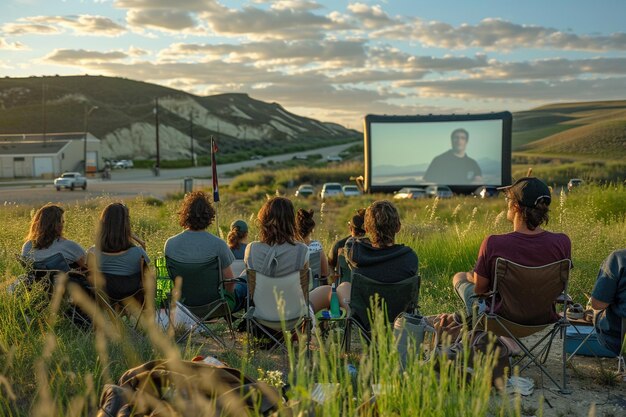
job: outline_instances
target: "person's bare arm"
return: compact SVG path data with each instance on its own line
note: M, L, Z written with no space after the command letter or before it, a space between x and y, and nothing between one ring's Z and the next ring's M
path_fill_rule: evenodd
M595 310L603 310L607 308L610 304L599 300L593 297L591 297L591 307Z
M321 277L328 277L329 273L329 267L327 258L326 254L322 251L320 251L320 265Z
M146 248L145 241L140 238L140 237L133 233L131 233L131 238L136 242L145 250L146 250Z
M485 294L489 292L490 290L489 286L490 282L487 278L481 276L475 272L474 271L472 278L473 278L473 282L475 285L474 293L479 294Z
M230 266L222 269L222 275L224 280L231 280L235 277ZM235 287L235 283L233 282L226 282L225 285L225 289L230 292L233 292Z

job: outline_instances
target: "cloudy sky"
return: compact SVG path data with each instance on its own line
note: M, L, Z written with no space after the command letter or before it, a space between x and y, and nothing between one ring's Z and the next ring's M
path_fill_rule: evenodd
M521 1L417 0L336 1L324 0L0 0L0 76L99 74L149 81L203 95L228 92L245 92L258 99L277 102L297 113L360 128L364 114L411 114L518 110L558 101L626 99L626 0L525 0Z

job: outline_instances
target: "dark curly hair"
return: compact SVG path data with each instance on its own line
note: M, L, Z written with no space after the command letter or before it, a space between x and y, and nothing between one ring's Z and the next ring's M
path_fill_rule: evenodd
M399 213L394 205L390 201L384 200L373 202L367 209L365 215L365 228L372 243L376 246L383 247L394 243L395 235L399 232L401 225Z
M259 233L259 240L269 245L281 244L286 243L295 244L295 221L294 208L292 202L288 199L284 197L273 197L267 201L261 208L258 214L257 219L260 230Z
M62 237L64 209L57 205L48 203L36 211L31 222L29 234L25 240L32 241L33 248L38 249L46 249L58 238Z
M307 210L301 208L297 211L296 218L296 233L299 239L302 240L306 239L312 232L316 225L315 221L313 218L314 213L313 209Z
M215 217L215 210L207 194L201 191L196 191L185 194L182 206L178 213L180 226L192 230L204 230L210 225L211 225Z

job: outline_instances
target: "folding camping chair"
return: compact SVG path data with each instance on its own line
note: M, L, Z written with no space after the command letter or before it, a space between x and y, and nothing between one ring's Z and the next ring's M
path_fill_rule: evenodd
M125 324L134 331L139 326L141 317L146 308L146 294L154 294L154 283L147 279L147 263L142 256L139 261L139 272L127 275L119 275L102 272L98 266L95 253L89 252L87 256L87 263L89 267L89 281L93 285L97 301L100 307L109 317L112 321Z
M307 351L309 351L310 336L311 330L308 304L309 298L309 269L303 269L284 276L277 277L267 276L256 271L248 269L248 288L249 292L247 313L243 316L247 321L247 332L249 341L253 341L253 328L257 328L270 338L274 344L273 348L279 346L286 352L288 348L276 337L276 332L282 331L286 338L289 333L304 323L307 334Z
M560 317L556 312L555 303L563 303L563 311L565 311L567 296L567 289L571 260L565 259L541 266L535 267L524 266L499 257L496 261L492 291L485 296L490 299L490 309L480 314L475 320L474 329L489 331L498 336L505 336L513 339L524 353L511 366L520 365L527 359L527 364L520 368L520 372L527 368L530 364L534 364L556 385L560 392L565 394L572 392L567 389L566 370L565 331L569 323L565 313ZM560 333L563 341L562 360L562 384L558 383L544 365L555 336ZM521 339L535 334L549 328L551 330L531 347L526 346ZM493 305L497 308L497 312L492 312Z
M80 271L76 271L72 269L63 255L60 252L42 260L35 261L19 256L16 257L26 272L26 278L22 283L26 288L30 288L36 283L41 283L51 299L55 290L57 290L58 280L61 274L67 274L66 286L78 287L93 299L93 288L89 285L86 276ZM67 307L63 311L65 316L78 326L82 328L87 327L91 325L91 319L85 312L74 303L66 288L64 298L67 303Z
M221 263L218 256L207 261L196 263L180 262L166 256L166 263L169 276L173 280L177 277L182 277L182 282L180 299L176 303L176 307L195 323L176 341L179 343L190 335L193 331L199 327L226 348L224 340L208 327L206 323L212 319L225 318L234 342L235 337L230 307L226 298L224 284L228 281L223 279Z
M235 259L231 265L230 266L233 273L233 276L236 278L240 276L246 268L246 266L244 260L240 259Z
M309 258L310 275L309 286L309 291L321 285L321 251L316 251L318 252L310 253Z
M619 373L626 374L626 363L624 360L624 356L626 356L626 317L622 317L622 344L621 348L617 357L617 372Z
M371 308L371 300L377 293L380 305L375 307L385 309L388 322L392 323L401 312L412 312L418 309L419 292L422 278L418 275L394 283L380 282L353 271L352 278L349 307L349 311L346 318L344 337L342 344L346 352L350 352L351 332L352 326L356 328L369 344L371 339L370 334L370 323L372 315Z
M352 282L352 272L350 268L344 255L339 253L337 260L337 265L339 277L339 283L346 282Z

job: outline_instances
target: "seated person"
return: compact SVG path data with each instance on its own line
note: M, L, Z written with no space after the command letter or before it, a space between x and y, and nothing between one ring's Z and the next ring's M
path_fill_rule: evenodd
M344 249L347 261L352 271L381 282L392 283L398 282L417 275L418 267L418 258L416 254L410 247L395 243L395 236L400 230L401 225L399 213L391 202L383 200L374 202L366 210L364 220L364 228L370 239L348 239ZM331 286L326 285L314 289L310 295L310 302L315 312L330 307ZM341 307L345 309L349 306L351 286L347 281L337 287L338 298Z
M141 261L142 257L145 264L149 264L150 260L145 250L145 243L132 233L128 208L123 203L111 203L103 210L100 217L95 247L90 248L89 252L94 254L96 265L90 265L90 270L98 269L103 275L112 275L129 278L128 282L115 282L107 281L106 289L109 296L115 299L122 299L137 293L143 286L141 273L143 268ZM135 245L133 241L139 245Z
M621 332L621 320L626 317L626 249L621 249L613 252L606 258L601 267L595 284L593 290L591 300L591 305L594 310L599 310L594 316L594 325L596 329L599 342L608 349L619 354L622 347Z
M473 271L457 273L453 278L453 287L465 304L467 317L472 316L472 306L479 301L479 295L491 292L495 269L496 259L500 257L525 266L540 266L565 259L571 259L571 241L565 234L545 231L540 226L548 222L549 205L551 201L550 190L544 182L534 177L524 177L507 187L503 187L507 204L507 220L511 222L513 227L513 232L501 235L491 235L484 239L479 250L477 262ZM489 306L481 306L478 310L483 310Z
M195 191L185 195L181 209L178 213L180 226L184 228L182 232L166 240L164 248L164 255L178 262L199 263L218 257L221 263L223 279L233 279L231 265L235 259L233 254L226 243L206 230L212 223L215 218L215 210L207 194L201 191ZM247 290L244 283L243 287L238 283L230 282L225 285L226 290L232 294L235 302L231 312L236 312L245 306L245 299Z
M36 262L40 262L58 253L61 253L71 268L84 268L86 265L86 254L84 249L74 241L66 239L63 235L64 225L64 209L58 205L50 204L46 204L36 212L31 222L29 233L23 246L21 255L24 259Z
M348 223L350 235L343 238L335 242L327 257L328 261L329 267L338 273L338 257L343 254L343 249L347 240L350 238L361 238L365 236L365 230L363 229L364 221L365 209L364 208L357 210L357 212Z
M236 260L244 260L245 250L247 245L248 233L248 226L246 222L242 220L235 220L230 226L230 232L228 233L227 240L228 245L234 256Z
M257 218L259 226L259 241L252 242L247 246L244 260L248 269L254 270L264 275L275 277L283 276L308 267L309 249L305 244L297 241L294 208L292 203L289 199L282 197L273 197L266 202L259 211Z
M306 244L309 250L309 262L314 278L315 279L326 283L329 271L327 259L320 242L311 238L313 232L316 224L313 218L313 210L306 210L301 208L297 211L296 220L296 235L298 236L298 240ZM319 253L319 265L314 265L311 259L311 255Z

